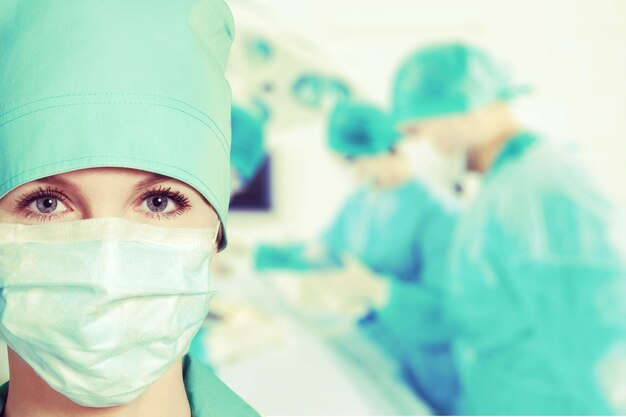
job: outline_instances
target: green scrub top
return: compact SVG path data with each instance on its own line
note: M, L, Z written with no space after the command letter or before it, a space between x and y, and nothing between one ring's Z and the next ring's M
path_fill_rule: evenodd
M192 417L260 417L260 415L235 393L222 382L210 369L200 362L187 355L183 360L183 374L185 386L191 408ZM8 382L0 388L0 415L4 415L4 407L7 397L9 384Z
M454 203L442 200L421 183L411 180L399 186L379 191L369 187L360 189L347 200L334 222L320 238L327 253L316 259L307 256L305 245L293 245L285 247L261 246L256 255L257 268L262 270L281 269L310 270L332 268L333 262L339 267L338 261L343 253L350 253L376 273L389 278L390 288L389 303L383 308L369 313L359 321L359 328L375 343L396 361L403 379L437 414L450 415L455 413L458 394L458 383L450 341L450 329L442 311L447 275L447 256L459 212Z

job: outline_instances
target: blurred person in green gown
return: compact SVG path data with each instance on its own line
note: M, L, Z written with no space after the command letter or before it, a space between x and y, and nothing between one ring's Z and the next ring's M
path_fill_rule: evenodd
M625 280L622 244L615 236L616 227L614 207L573 157L540 134L526 130L513 115L509 102L522 90L513 85L506 70L484 51L464 44L450 43L429 46L414 53L400 67L394 86L394 115L400 128L408 133L431 140L445 152L465 154L468 169L483 173L483 188L460 222L452 251L449 306L447 313L455 324L455 351L460 370L462 399L459 411L464 414L606 414L617 410L608 380L616 378L607 369L607 361L623 362L626 320L623 304Z
M330 148L347 162L364 184L347 199L334 221L316 242L281 246L263 245L257 249L256 263L258 270L287 269L309 273L304 277L330 305L340 306L339 311L358 322L360 329L392 356L399 365L403 380L438 414L454 413L458 386L449 343L449 332L441 319L442 285L445 281L446 257L458 212L454 201L442 198L425 185L415 180L404 156L395 149L401 138L388 114L367 103L347 102L338 104L331 114L328 127L328 143Z

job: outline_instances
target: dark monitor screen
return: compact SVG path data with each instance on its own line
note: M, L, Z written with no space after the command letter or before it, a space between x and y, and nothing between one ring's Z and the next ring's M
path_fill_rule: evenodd
M268 211L272 209L271 176L271 158L267 157L260 168L244 190L231 198L230 211Z

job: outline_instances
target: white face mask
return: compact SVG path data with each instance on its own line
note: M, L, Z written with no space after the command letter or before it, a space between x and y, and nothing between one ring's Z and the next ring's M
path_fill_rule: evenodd
M54 389L78 404L91 407L113 406L132 402L184 355L207 313L210 294L209 263L217 235L216 229L173 229L139 224L120 219L96 219L73 222L31 226L0 223L0 334L14 351L23 359Z
M421 140L404 140L399 146L399 150L405 157L415 178L419 179L434 187L444 190L449 193L453 192L456 185L462 182L466 169L466 160L464 152L459 152L452 155L446 155L434 147L430 140L423 139Z

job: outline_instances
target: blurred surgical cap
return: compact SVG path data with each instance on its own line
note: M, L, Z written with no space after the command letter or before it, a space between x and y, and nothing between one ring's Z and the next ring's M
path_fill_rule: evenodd
M231 164L244 181L249 181L254 177L265 158L266 153L264 143L264 121L261 117L233 104L231 117L232 135Z
M331 113L328 127L329 145L331 149L345 156L350 156L372 155L387 152L393 147L400 137L399 133L395 130L392 119L385 112L370 104L355 102L340 102Z
M400 66L394 81L393 92L393 113L395 121L400 123L457 113L464 113L498 100L507 100L524 91L524 89L513 86L508 72L492 57L485 52L475 47L459 43L447 43L434 45L421 49L407 58Z
M230 194L230 126L231 92L224 74L234 29L231 12L223 0L2 0L0 11L9 11L0 21L0 153L0 198L22 184L48 176L92 167L121 167L150 171L180 180L197 189L216 210L221 220L225 224Z

